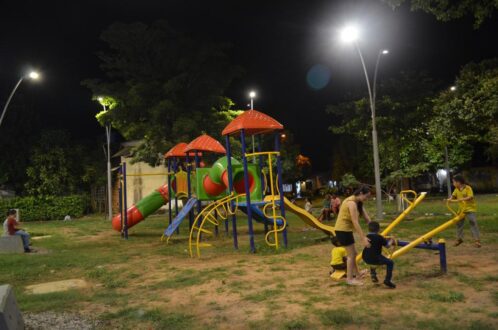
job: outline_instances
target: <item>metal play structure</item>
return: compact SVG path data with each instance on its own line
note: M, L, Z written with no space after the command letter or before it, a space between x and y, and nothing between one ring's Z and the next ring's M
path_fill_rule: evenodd
M390 253L386 253L388 258L393 259L402 256L414 248L419 249L435 250L439 251L440 267L442 273L447 273L446 248L444 239L440 239L437 244L432 242L433 237L464 219L465 215L463 212L458 212L451 208L448 202L447 202L446 206L453 215L451 219L439 226L420 236L411 242L407 241L395 240L394 248L402 247ZM401 196L404 201L408 203L409 207L394 220L382 231L381 235L387 237L392 231L406 216L414 208L425 198L426 193L424 192L417 196L417 192L408 190L410 191L402 191ZM331 275L331 279L338 280L345 276L345 271L341 270L340 271L336 271ZM361 252L356 259L357 264L362 260ZM412 195L412 199L410 201L408 195Z

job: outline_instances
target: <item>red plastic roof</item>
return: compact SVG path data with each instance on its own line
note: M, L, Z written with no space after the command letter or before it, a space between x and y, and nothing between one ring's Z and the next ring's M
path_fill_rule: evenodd
M201 151L212 152L216 153L225 154L226 152L225 148L221 144L220 142L208 135L205 134L198 137L189 143L185 148L185 152L194 151Z
M277 130L281 130L285 127L273 118L265 114L255 110L250 110L244 112L227 125L222 132L222 135L227 135L232 134L244 129L247 135L252 135L257 134L266 133Z
M184 157L186 156L186 152L185 148L187 147L187 143L183 142L180 142L169 150L166 154L165 152L164 158L169 159L167 158L178 157ZM195 155L194 153L190 153L189 156L193 156ZM203 154L199 155L202 156L202 155Z

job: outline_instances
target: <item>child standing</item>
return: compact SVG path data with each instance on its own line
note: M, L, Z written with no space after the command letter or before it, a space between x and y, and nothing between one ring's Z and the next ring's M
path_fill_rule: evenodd
M362 257L365 262L370 265L386 265L386 275L385 279L383 283L390 288L396 288L396 285L392 281L392 275L394 263L391 259L389 259L382 255L382 246L389 247L392 241L393 240L387 240L382 236L378 233L380 229L379 223L375 221L371 221L368 225L369 232L366 237L370 240L370 247L367 247L363 250ZM377 283L378 280L375 268L371 267L371 276L372 282Z
M471 227L471 231L475 241L475 246L479 248L481 247L479 229L477 223L476 215L477 207L472 188L467 184L464 178L460 175L455 175L452 180L455 187L452 196L449 200L451 202L459 202L459 211L465 213L465 217L469 222ZM457 223L457 240L454 246L457 246L463 243L463 238L464 220Z

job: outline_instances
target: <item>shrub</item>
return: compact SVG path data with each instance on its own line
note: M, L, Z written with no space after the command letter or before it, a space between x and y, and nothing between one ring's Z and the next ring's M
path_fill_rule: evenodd
M67 215L74 217L82 217L89 208L89 199L87 195L71 195L69 196L53 196L35 197L31 196L25 197L19 197L7 199L0 199L0 212L4 213L10 208L20 209L21 221L28 221L61 220Z

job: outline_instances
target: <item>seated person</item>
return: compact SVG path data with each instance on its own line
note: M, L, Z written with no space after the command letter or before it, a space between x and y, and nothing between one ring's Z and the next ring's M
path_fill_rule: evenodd
M362 257L365 262L370 265L386 265L386 275L385 279L383 283L390 288L396 288L395 284L391 282L394 263L391 259L389 259L382 255L382 246L388 247L392 244L392 240L388 240L379 234L380 227L379 223L375 221L371 221L368 225L369 233L366 235L370 242L371 247L367 247L363 250ZM378 281L375 267L371 267L371 276L372 282L377 283Z
M330 260L331 269L330 274L331 274L336 270L346 270L347 268L347 255L346 250L344 247L340 247L336 246L331 251L331 262Z
M312 203L310 199L309 198L305 198L305 205L304 207L307 212L311 214L312 214Z
M10 209L7 213L7 226L8 234L11 235L16 235L21 236L23 243L24 251L27 253L32 252L32 251L29 246L30 235L19 227L18 228L19 223L16 219L16 210L14 209Z
M326 194L324 199L323 202L323 207L321 211L321 213L318 219L319 221L330 220L330 195L328 194Z
M341 204L341 200L340 199L336 194L332 194L331 198L330 207L331 212L336 216L337 216Z

